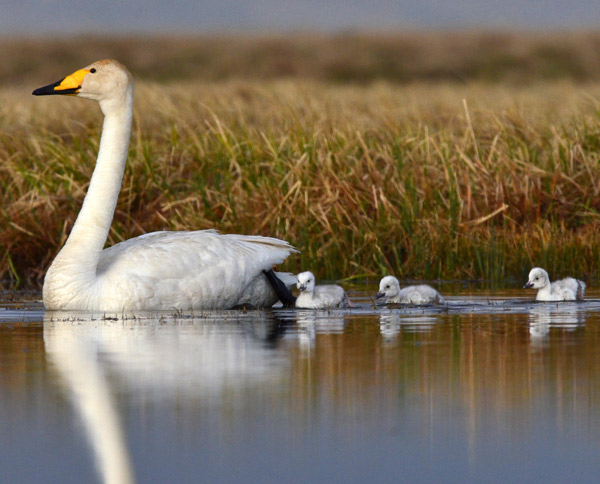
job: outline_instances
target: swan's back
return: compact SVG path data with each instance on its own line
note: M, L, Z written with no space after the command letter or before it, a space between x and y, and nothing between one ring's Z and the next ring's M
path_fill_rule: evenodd
M328 307L346 307L347 303L347 296L345 290L341 286L337 285L324 285L315 287L314 298L327 304Z
M409 286L401 289L399 293L392 302L403 304L423 305L428 304L444 304L444 299L440 293L429 285L415 285L413 286Z
M584 282L571 277L566 278L551 283L551 293L559 297L564 300L583 300L584 298L586 285Z
M274 238L233 234L221 234L214 230L188 232L156 232L127 240L102 251L97 271L98 280L102 287L105 302L111 294L116 303L124 299L124 293L129 302L128 309L171 308L185 309L228 308L239 305L269 306L277 302L277 297L261 272L284 261L295 249L286 242ZM289 286L296 280L292 278L286 282Z

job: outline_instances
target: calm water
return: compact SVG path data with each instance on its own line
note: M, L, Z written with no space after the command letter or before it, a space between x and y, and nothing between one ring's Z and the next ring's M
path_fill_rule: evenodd
M600 293L590 293L586 303L531 303L524 291L488 294L463 290L451 295L447 308L374 308L362 292L351 295L361 306L348 312L295 311L137 314L132 316L80 313L43 313L39 304L5 302L0 309L0 483L271 483L376 483L399 482L421 483L594 482L600 473Z

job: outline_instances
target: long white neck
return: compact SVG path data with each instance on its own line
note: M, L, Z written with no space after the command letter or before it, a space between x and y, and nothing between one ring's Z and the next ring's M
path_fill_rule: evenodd
M67 241L52 265L65 270L67 266L73 275L95 277L100 254L108 236L120 190L128 151L131 128L133 95L131 87L118 99L100 104L105 115L97 162L82 207Z

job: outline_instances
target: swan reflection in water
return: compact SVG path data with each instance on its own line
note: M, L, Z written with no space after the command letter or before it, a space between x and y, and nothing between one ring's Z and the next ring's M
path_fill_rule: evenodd
M547 337L551 328L561 328L570 331L574 331L579 327L584 326L588 314L581 310L577 303L561 303L559 304L538 304L531 308L528 315L529 323L529 331L532 343L534 342L538 343Z
M201 396L203 402L217 402L241 389L282 378L289 364L283 353L273 350L274 344L281 336L284 330L280 322L268 314L260 312L250 315L239 313L222 313L212 317L182 319L171 317L130 320L97 316L86 313L49 312L44 316L44 341L47 358L56 369L81 421L92 450L97 468L103 482L125 484L137 482L127 444L127 440L115 400L114 377L126 381L125 388L133 394L151 394L153 399L186 396L189 401Z
M418 333L431 331L437 322L437 317L429 315L405 315L392 310L380 312L380 332L384 341L388 344L394 343L397 336L401 331L409 333Z

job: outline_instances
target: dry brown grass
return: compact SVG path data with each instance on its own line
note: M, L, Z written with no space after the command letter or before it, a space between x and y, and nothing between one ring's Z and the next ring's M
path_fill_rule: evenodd
M483 278L494 281L523 277L533 264L544 266L555 276L569 272L579 277L594 277L600 265L598 241L600 202L600 120L600 89L594 84L567 80L526 84L450 81L395 83L383 80L344 84L328 82L328 74L311 74L309 61L301 78L272 80L255 70L251 80L137 82L134 126L129 160L109 244L157 229L186 230L214 227L224 232L257 233L285 238L303 251L285 266L291 271L312 268L320 278L379 276L386 272L414 278ZM24 79L47 76L29 87L0 88L0 224L0 278L21 279L38 286L47 267L66 237L82 202L93 167L100 133L100 114L94 103L66 98L32 98L30 89L53 81L99 56L91 43L53 67L51 53L35 72L21 74ZM163 77L139 51L149 40L132 41L119 57L136 70ZM184 41L197 48L198 39L158 39L174 51ZM242 38L223 39L234 63ZM24 40L25 47L14 54L20 58L44 45ZM230 70L209 69L207 76L235 77ZM182 78L198 74L196 63L189 71L174 69ZM268 41L262 38L247 42L249 52ZM324 43L318 55L326 57L327 46L340 40L336 36ZM414 56L420 63L436 62L422 53ZM399 39L366 39L371 46ZM290 42L313 56L313 46ZM444 52L447 39L440 33L437 46ZM592 62L584 79L596 76ZM189 51L181 49L178 67ZM468 34L461 42L470 47ZM54 44L57 57L63 51Z
M137 82L134 131L122 193L108 243L157 229L184 230L213 227L225 232L258 233L285 238L303 251L286 265L288 269L314 268L320 277L378 276L388 271L402 277L503 279L509 276L521 277L534 264L544 266L554 274L570 271L581 277L594 275L600 265L598 243L600 200L600 123L598 117L599 87L557 83L521 88L484 85L422 84L399 86L381 82L362 87L303 81L247 82L232 81L219 83L183 82L165 85ZM35 98L7 89L0 91L0 166L2 218L0 275L38 282L68 233L81 204L93 166L100 132L100 117L97 107L88 101L64 98Z

